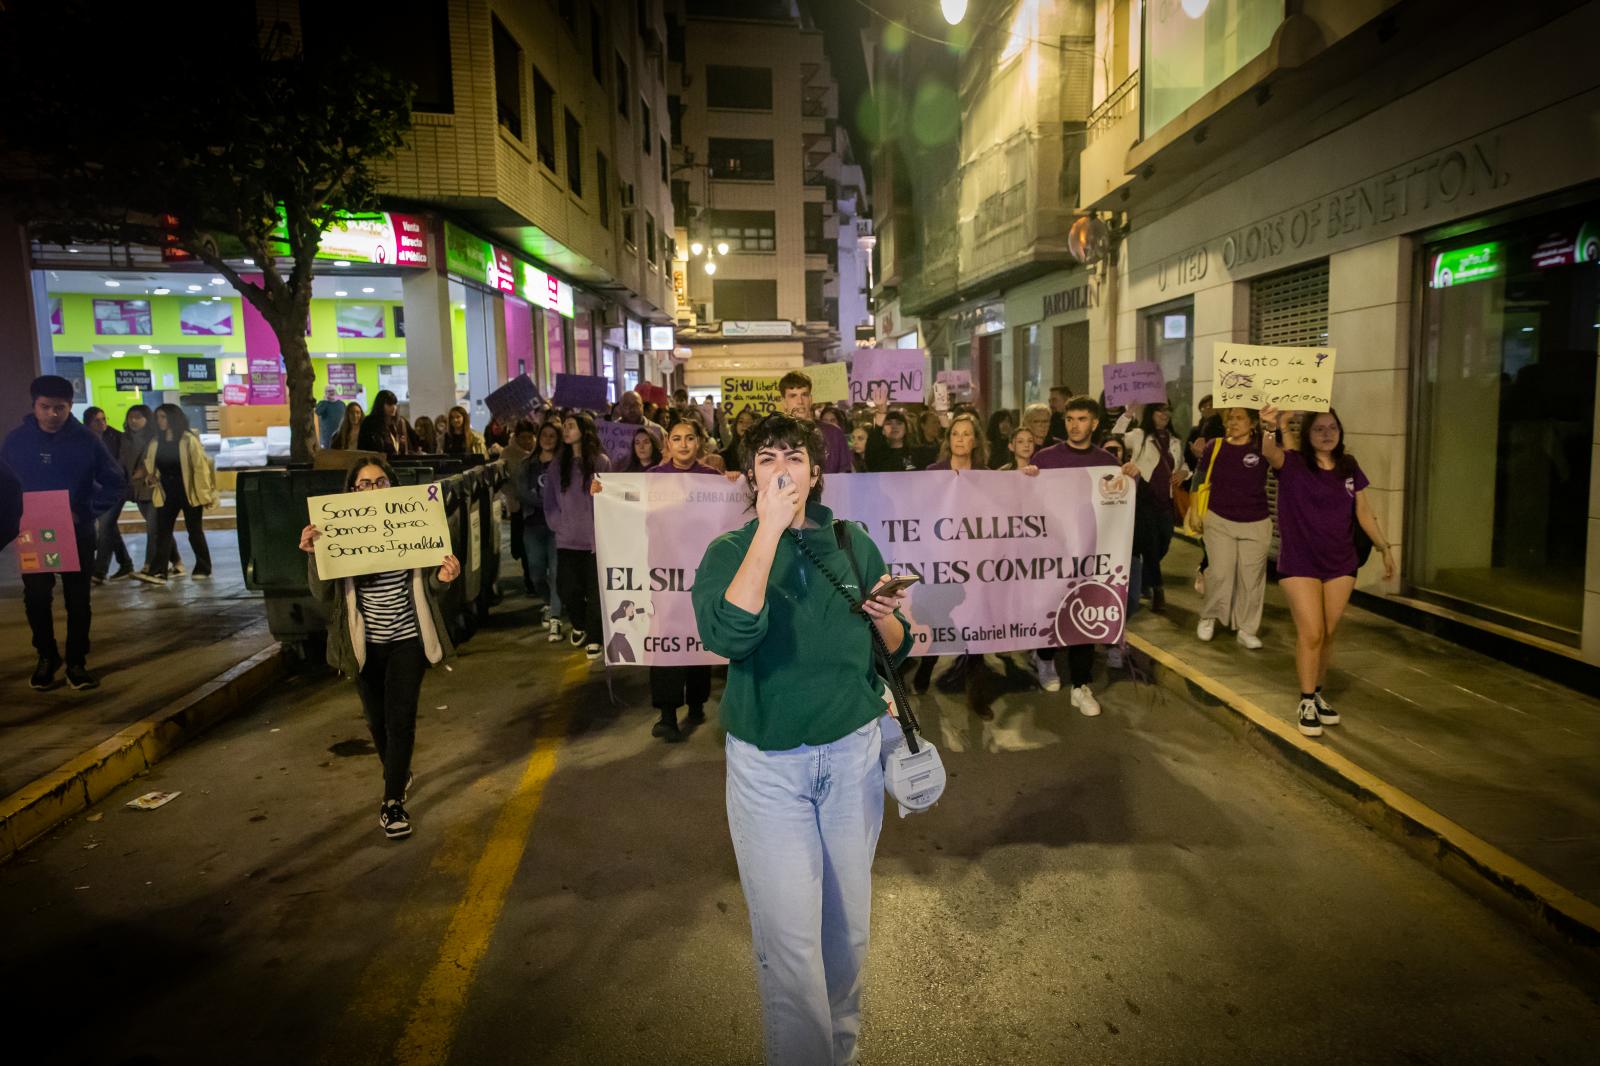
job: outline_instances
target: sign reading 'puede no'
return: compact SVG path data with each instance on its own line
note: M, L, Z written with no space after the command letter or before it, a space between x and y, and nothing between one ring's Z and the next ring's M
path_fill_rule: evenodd
M309 519L323 534L315 540L315 556L318 574L324 581L401 569L439 566L450 553L450 537L448 523L438 483L314 497L308 499Z
M1326 348L1265 346L1217 342L1214 348L1213 377L1216 409L1220 411L1233 407L1257 409L1271 404L1285 411L1325 412L1330 409L1336 357L1336 349Z

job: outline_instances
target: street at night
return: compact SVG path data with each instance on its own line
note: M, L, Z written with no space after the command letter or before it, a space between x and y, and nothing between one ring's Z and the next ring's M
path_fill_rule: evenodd
M0 903L6 952L0 1061L53 1066L731 1066L1592 1064L1600 1047L1600 385L1600 0L172 0L156 7L75 0L0 0Z

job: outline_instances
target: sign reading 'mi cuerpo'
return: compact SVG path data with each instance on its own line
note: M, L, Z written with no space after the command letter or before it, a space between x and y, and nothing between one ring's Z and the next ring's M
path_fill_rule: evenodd
M309 519L323 534L315 540L315 558L319 577L328 580L402 569L439 566L450 553L450 534L438 483L313 497L308 499Z

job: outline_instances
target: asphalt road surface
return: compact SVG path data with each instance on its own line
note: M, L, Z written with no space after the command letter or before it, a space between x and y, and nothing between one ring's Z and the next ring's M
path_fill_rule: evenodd
M614 674L614 704L603 672L529 627L514 601L424 686L409 841L387 842L375 824L381 780L351 684L326 677L294 680L0 868L9 1046L27 1062L142 1064L217 1063L748 1063L760 1061L759 1022L747 921L724 817L721 739L715 717L681 746L652 740L642 670ZM923 719L946 754L950 789L934 813L886 823L876 867L874 924L861 1059L866 1066L1001 1063L1594 1063L1600 1014L1594 981L1330 803L1287 769L1247 749L1192 705L1121 674L1104 692L1105 715L1086 720L1015 673L989 680L997 719L982 723L956 697L922 696ZM182 794L156 811L128 810L125 801L156 788Z

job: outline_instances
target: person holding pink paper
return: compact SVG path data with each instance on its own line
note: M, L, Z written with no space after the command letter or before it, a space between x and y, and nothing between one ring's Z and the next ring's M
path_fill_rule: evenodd
M29 386L33 409L0 445L0 457L17 477L24 493L66 491L69 495L72 529L80 569L60 574L68 621L65 651L66 681L74 689L94 688L100 683L85 665L90 646L90 573L87 565L94 555L96 519L121 502L127 483L121 468L105 446L70 413L75 391L70 381L54 374L37 377ZM29 684L38 691L51 688L64 660L55 638L52 603L57 573L23 573L25 611L39 658Z

